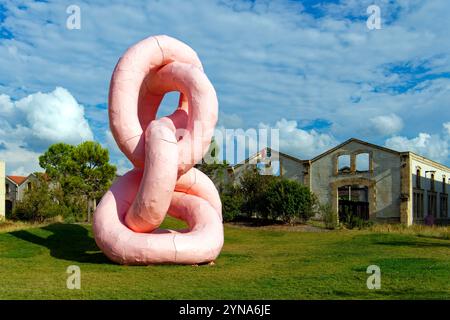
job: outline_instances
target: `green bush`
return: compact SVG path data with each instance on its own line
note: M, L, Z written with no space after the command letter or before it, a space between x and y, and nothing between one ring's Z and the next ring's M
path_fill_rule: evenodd
M335 229L338 227L337 214L332 208L331 205L327 204L325 205L320 205L319 208L320 213L326 228L329 229Z
M241 214L241 210L243 201L243 197L237 194L231 194L223 193L219 196L221 197L222 205L222 210L223 220L226 222L232 221Z
M344 216L341 222L345 227L349 229L353 229L356 228L361 229L369 227L373 225L372 221L365 220L355 215L353 215L349 213Z
M49 186L49 184L42 176L38 176L38 181L32 183L31 189L26 191L23 200L16 203L16 205L12 213L12 219L42 222L46 219L59 215L59 206L54 193Z
M59 206L60 215L64 218L64 221L68 223L77 222L82 222L86 221L87 217L87 201L85 197L75 196L69 196L65 195L63 200Z
M264 209L271 218L279 218L285 222L292 223L297 220L306 221L314 215L314 208L316 204L316 198L306 186L296 181L278 178L270 183L264 195Z
M51 183L48 179L44 179L43 175L38 175L38 180L32 183L31 189L26 191L22 201L18 201L10 217L13 220L19 220L41 222L59 215L68 223L86 221L86 212L87 202L85 197L76 195L65 195L62 189L57 185Z
M260 175L256 168L248 169L242 174L240 181L239 192L243 198L242 210L249 218L256 214L263 218L268 218L269 213L266 208L265 199L267 195L267 190L272 182L279 178L274 176L266 175Z
M257 170L254 168L244 171L237 186L230 184L223 186L220 193L222 204L224 221L231 221L243 213L249 217L257 216L258 218L280 220L290 223L297 221L306 221L315 214L317 200L313 193L305 186L298 182L281 178L276 176L264 175L260 175Z

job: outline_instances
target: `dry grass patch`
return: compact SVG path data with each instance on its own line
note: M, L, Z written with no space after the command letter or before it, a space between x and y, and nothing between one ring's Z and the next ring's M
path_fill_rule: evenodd
M450 240L450 226L435 226L417 225L413 225L408 227L403 225L397 224L376 224L369 228L370 232L371 231L379 233L397 233L417 236L422 237L434 238L439 239Z

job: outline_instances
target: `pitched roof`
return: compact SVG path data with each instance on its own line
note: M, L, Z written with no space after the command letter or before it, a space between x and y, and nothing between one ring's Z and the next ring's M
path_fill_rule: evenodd
M410 151L401 152L402 156L403 155L407 154L420 161L420 162L424 162L429 164L429 165L437 167L441 170L446 171L450 171L450 167L420 155Z
M320 154L312 159L310 160L313 162L331 153L352 142L356 142L360 144L364 145L377 149L392 153L399 155L401 153L400 152L384 147L374 144L361 140L355 138L351 138L333 148L326 151Z
M301 163L308 162L308 160L302 160L287 154L273 149L269 147L265 147L251 156L237 164L231 166L229 167L236 168L248 163L253 159L256 157L261 156L264 150L277 152L280 156L284 157L297 162Z
M301 163L309 162L309 161L313 162L331 153L352 142L355 142L367 146L380 150L398 155L410 154L422 160L429 161L431 165L437 166L444 170L450 170L450 167L410 151L401 152L388 148L371 143L355 138L350 138L342 143L318 155L310 160L302 160L281 152L272 149L267 146L267 150L271 150L278 153L282 156ZM241 162L230 167L236 168L248 163L252 159L260 155L264 148L258 152Z
M15 184L20 185L29 177L26 176L7 176L10 180L14 182Z

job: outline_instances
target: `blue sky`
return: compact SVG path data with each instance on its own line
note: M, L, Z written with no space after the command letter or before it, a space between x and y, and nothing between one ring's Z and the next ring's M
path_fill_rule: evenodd
M107 99L110 76L118 59L129 46L146 37L158 34L167 34L188 43L200 56L206 72L218 94L220 111L219 128L254 128L267 127L280 129L280 150L304 159L309 158L353 136L402 151L410 150L449 165L450 123L450 42L448 38L450 2L445 0L415 1L358 1L354 0L328 1L246 1L242 0L146 1L0 1L0 159L7 161L8 174L25 174L38 169L37 156L52 143L59 141L75 143L88 139L96 139L110 149L113 161L122 172L131 167L117 149L109 131L107 111ZM73 3L81 8L81 30L66 29L66 8ZM368 5L377 4L381 10L381 30L369 30L366 25ZM176 95L170 94L164 102L158 115L170 114L176 104Z

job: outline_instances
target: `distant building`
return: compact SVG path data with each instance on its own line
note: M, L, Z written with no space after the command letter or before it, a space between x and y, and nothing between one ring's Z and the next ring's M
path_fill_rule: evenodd
M5 184L3 183L1 183L1 181L5 181L5 163L2 161L0 161L0 220L4 220L5 218Z
M26 191L32 187L33 183L38 181L38 176L33 173L27 176L21 176L13 175L5 176L5 163L0 160L0 181L4 181L4 183L0 183L0 219L4 219L5 215L9 215L12 211L18 201L22 201L24 197ZM95 208L95 204L89 203L90 209ZM56 185L50 181L50 187L52 188ZM114 182L120 177L120 175L116 175ZM46 176L44 173L44 179Z
M383 222L398 222L408 225L430 221L445 224L450 224L449 201L450 168L444 165L411 152L400 152L353 138L309 160L302 160L284 153L266 148L251 156L243 162L225 169L221 178L217 177L216 185L221 181L238 183L243 172L250 168L257 168L265 174L274 174L298 181L309 187L317 196L321 204L330 204L333 210L340 216L349 212L367 220ZM13 210L16 202L22 200L25 192L37 178L33 173L28 176L5 176L5 163L0 161L0 178L6 182L0 185L0 219Z
M271 173L298 181L309 187L311 191L315 193L322 204L330 204L334 211L342 216L344 212L350 211L364 219L382 222L400 222L407 225L415 223L424 223L427 216L431 216L436 223L449 224L449 201L448 197L450 178L450 168L446 166L411 152L399 152L360 140L352 138L310 160L301 160L286 154L267 148L253 155L241 163L232 167L232 177L236 182L248 166L259 166L266 174Z
M24 196L25 192L31 188L33 182L38 180L35 174L31 174L27 176L6 176L4 179L5 183L3 184L4 188L3 196L5 200L3 202L5 206L5 213L10 214L17 202L22 200Z

